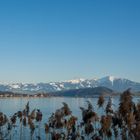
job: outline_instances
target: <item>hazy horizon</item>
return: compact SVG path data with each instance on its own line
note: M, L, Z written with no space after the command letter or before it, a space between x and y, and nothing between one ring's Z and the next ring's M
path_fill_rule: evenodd
M126 77L118 77L111 75L109 76L108 74L107 76L99 77L84 77L86 78L82 77L74 77L70 79L59 80L53 81L43 81L33 82L29 82L15 81L10 81L4 82L6 81L0 81L0 84L14 84L18 83L25 84L32 84L45 83L49 83L53 82L51 83L56 82L66 82L78 80L90 80L94 79L95 80L99 80L103 78L110 77L112 77L116 79L121 79L119 78L124 79L126 79L131 81L134 82L140 83L140 81L136 81L132 79L130 79Z
M29 0L20 1L12 0L14 1L7 0L5 1L0 1L0 76L0 81L5 83L9 82L18 83L16 82L27 83L36 83L41 82L62 81L77 78L83 78L87 79L94 78L99 78L110 75L129 79L133 81L140 82L140 38L140 7L139 9L140 1L122 0L115 1L109 0L94 0L85 1L83 0L67 0L69 1L61 0L57 1Z

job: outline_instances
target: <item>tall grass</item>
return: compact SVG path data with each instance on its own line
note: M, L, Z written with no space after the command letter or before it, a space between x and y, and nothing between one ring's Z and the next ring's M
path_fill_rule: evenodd
M0 112L0 140L8 139L11 140L15 140L17 139L22 140L26 139L32 140L36 139L39 140L43 139L50 140L116 140L140 140L140 103L134 103L130 90L126 90L120 97L120 102L118 108L113 111L111 98L109 98L107 105L104 104L105 102L104 96L100 96L97 103L98 107L105 113L100 114L94 110L91 102L87 101L87 107L80 107L81 111L82 119L80 122L77 117L72 114L72 112L67 103L63 103L63 107L56 110L50 117L46 123L42 127L42 121L43 113L38 109L30 110L30 106L28 102L24 109L17 112L10 117L7 117L4 113Z

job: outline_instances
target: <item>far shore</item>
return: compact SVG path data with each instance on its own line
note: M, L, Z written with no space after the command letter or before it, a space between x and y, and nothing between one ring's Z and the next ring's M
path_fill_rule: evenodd
M37 99L41 98L39 99L48 98L98 98L99 96L100 95L96 96L0 96L0 99L36 99L39 98ZM120 94L116 95L107 95L103 96L106 98L113 97L120 97ZM133 95L133 97L140 97L140 95Z

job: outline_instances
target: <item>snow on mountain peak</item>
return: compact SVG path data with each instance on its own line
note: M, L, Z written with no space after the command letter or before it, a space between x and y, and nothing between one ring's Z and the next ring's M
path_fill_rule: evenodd
M39 92L53 92L57 91L73 89L88 88L100 87L101 86L109 88L115 91L123 91L129 88L130 88L134 91L140 91L140 83L134 82L127 79L119 78L117 78L113 76L108 76L98 79L82 79L82 78L65 81L59 82L41 83L34 84L28 83L25 84L21 83L14 83L6 84L6 85L1 83L0 86L0 91L9 91L20 92L18 91L24 92L29 91L34 92L32 91Z
M109 80L112 82L113 82L115 78L113 77L115 76L109 76Z
M79 79L68 80L67 82L69 82L73 84L77 84L86 80L81 78Z
M117 78L113 76L106 76L108 77L104 77L98 80L103 81L108 81L108 80L112 82L115 82L113 81L120 78Z
M17 84L14 84L10 86L15 89L17 89L21 87Z
M115 80L120 79L113 76L107 76L105 77L104 77L100 79L96 80L100 83L105 83L108 82L106 83L110 82L113 87L113 85Z

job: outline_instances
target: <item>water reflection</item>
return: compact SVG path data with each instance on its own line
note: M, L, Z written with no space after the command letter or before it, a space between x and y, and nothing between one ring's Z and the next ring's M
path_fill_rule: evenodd
M43 112L44 116L45 120L46 119L50 116L52 112L55 112L58 108L62 107L62 103L65 102L69 105L74 115L79 116L81 116L81 112L79 108L79 107L83 107L87 105L86 102L86 101L90 101L94 107L95 111L97 111L99 113L103 110L98 110L97 103L98 98L72 98L54 97L52 98L4 98L0 99L0 112L2 112L6 114L7 116L11 116L14 113L20 110L23 110L28 101L30 102L30 104L31 110L35 109L39 109ZM112 99L114 105L113 107L114 109L118 106L119 98L120 97L116 97ZM137 102L138 100L138 98L134 98L134 101ZM108 98L106 98L106 103L108 102Z

